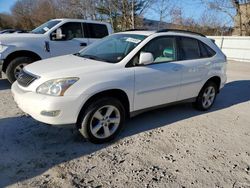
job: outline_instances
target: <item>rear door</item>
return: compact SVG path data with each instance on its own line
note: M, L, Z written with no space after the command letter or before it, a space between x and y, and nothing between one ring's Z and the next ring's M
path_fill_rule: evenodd
M54 56L58 56L63 55L76 53L78 52L89 44L89 42L88 38L85 37L85 31L83 30L83 26L81 22L70 22L66 23L59 27L62 29L62 34L65 36L60 40L53 40L53 38L51 35L50 48L50 52L52 57Z
M200 90L202 86L204 78L208 73L209 69L210 69L211 61L210 57L214 55L213 54L212 51L209 52L206 45L202 42L196 39L187 37L179 37L178 44L179 44L180 58L180 64L184 65L183 66L182 73L182 78L180 92L178 99L178 100L182 100L194 97L197 97Z

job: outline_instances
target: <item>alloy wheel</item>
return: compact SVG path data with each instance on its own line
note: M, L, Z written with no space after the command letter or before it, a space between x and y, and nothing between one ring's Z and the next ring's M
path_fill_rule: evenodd
M119 110L114 106L112 105L106 105L96 110L91 119L90 124L90 130L91 132L96 138L103 139L110 137L118 129L121 119Z
M210 86L206 88L203 94L202 99L202 104L204 108L209 108L213 103L215 98L216 92L215 88L212 86Z

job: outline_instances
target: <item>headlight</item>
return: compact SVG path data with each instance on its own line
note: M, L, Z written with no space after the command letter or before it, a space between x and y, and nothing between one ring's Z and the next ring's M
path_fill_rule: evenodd
M37 93L49 95L56 96L63 96L67 89L71 86L77 81L80 79L78 78L60 78L62 79L58 79L50 80L46 82L39 86L36 90Z

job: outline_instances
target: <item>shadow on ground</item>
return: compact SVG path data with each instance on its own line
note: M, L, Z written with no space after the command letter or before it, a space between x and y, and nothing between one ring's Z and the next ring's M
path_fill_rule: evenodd
M0 79L0 90L3 90L10 89L11 85L8 81L7 79Z
M112 144L95 145L83 140L76 131L74 131L73 126L66 128L49 126L37 122L29 117L21 116L23 117L17 117L0 119L0 153L0 187L7 186L39 175L54 166L66 161L69 161L76 158L91 154L96 151L100 150ZM142 114L130 120L126 123L125 128L119 137L117 142L123 138L156 128L166 126L176 122L204 114L204 112L200 112L193 109L189 103L180 105L156 110ZM234 105L246 102L250 100L250 80L242 80L228 83L219 95L213 108L209 111L207 113L224 109Z

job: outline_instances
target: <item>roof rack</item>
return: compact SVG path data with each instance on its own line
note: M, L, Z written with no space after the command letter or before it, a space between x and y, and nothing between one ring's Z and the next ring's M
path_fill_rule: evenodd
M157 31L157 33L166 32L177 32L182 33L193 34L198 35L203 37L207 37L206 36L200 33L186 30L172 29L164 29Z
M127 29L129 30L125 30L125 32L128 31L147 31L149 29Z

